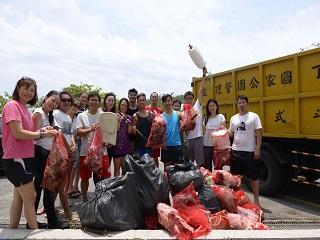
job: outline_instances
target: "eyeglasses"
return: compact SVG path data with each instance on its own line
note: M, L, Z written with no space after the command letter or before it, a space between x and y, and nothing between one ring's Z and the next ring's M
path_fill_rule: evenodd
M60 100L63 102L71 102L71 99L69 98L65 99L67 98L63 99Z
M99 102L99 100L97 99L89 99L89 102Z

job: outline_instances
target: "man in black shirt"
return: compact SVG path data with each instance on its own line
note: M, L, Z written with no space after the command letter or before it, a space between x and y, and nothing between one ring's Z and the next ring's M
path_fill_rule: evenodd
M138 110L137 101L137 97L138 93L136 89L134 88L133 88L128 91L129 105L127 113L129 115L132 117L134 113L136 113Z

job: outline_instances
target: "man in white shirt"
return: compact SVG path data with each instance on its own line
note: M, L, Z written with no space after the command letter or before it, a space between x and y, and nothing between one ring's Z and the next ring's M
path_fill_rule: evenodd
M255 113L248 111L248 96L239 95L237 99L237 105L239 113L231 117L229 131L230 137L234 137L232 148L231 173L245 175L250 178L250 183L254 197L254 202L260 206L259 201L259 170L260 151L262 139L262 127L261 122L259 116Z
M204 162L203 142L202 117L202 105L204 86L206 70L204 67L203 72L203 77L201 81L199 90L197 98L197 100L194 104L194 95L191 91L187 91L184 95L184 103L192 105L195 111L198 115L195 119L196 120L196 124L194 130L187 132L186 133L186 137L189 141L189 145L187 149L187 156L191 162L197 161L196 162L198 167L203 166Z
M99 120L100 112L99 107L101 100L100 95L96 92L92 92L88 94L88 110L85 111L79 114L77 118L77 133L79 137L81 137L80 165L79 171L81 180L81 190L83 197L84 202L88 200L87 193L89 185L89 180L92 176L92 171L84 165L84 161L87 155L88 149L92 141L93 134L95 130L99 125L98 120ZM107 156L103 156L103 166L101 179L106 178L111 176L108 166L108 160Z

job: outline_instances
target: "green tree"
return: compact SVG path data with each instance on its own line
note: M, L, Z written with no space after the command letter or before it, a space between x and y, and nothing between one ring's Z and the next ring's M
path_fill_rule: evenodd
M102 88L93 85L81 83L79 85L73 84L70 85L70 86L63 88L63 91L67 91L68 92L73 96L79 96L80 93L85 92L89 92L94 91L98 92L100 96L104 96L104 93L102 92Z
M11 99L11 97L6 91L4 95L5 96L0 95L0 112L2 113L3 108L6 103Z

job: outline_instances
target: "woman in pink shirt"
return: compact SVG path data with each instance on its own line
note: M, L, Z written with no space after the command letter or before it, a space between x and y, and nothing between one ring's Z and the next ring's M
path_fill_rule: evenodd
M34 128L31 115L27 108L27 104L34 105L37 101L37 86L35 80L27 77L22 77L17 83L12 96L12 100L7 103L3 108L2 117L3 132L2 141L3 149L4 153L3 157L3 161L5 173L8 179L14 186L13 200L12 201L10 211L10 227L13 229L18 228L23 205L24 207L24 212L28 225L30 229L37 229L38 227L35 209L35 191L33 179L34 175L33 167L34 163L34 145L33 140L48 137L53 137L57 131L49 127L43 128L39 131L34 131Z

